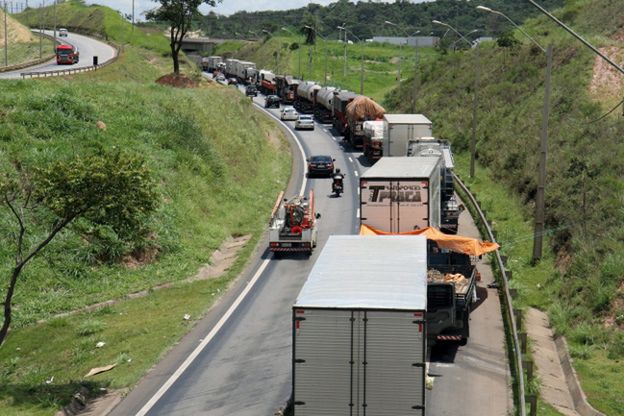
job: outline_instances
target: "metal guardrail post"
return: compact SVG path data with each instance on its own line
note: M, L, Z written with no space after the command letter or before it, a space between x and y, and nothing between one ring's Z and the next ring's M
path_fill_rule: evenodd
M495 254L503 282L503 291L509 319L511 323L512 341L512 351L516 361L515 365L517 370L516 374L518 390L517 395L520 416L526 416L526 412L524 374L521 349L518 333L517 323L512 302L507 274L500 251L496 250ZM489 239L494 242L496 241L490 225L484 215L476 199L457 175L453 172L453 178L470 200L485 228Z

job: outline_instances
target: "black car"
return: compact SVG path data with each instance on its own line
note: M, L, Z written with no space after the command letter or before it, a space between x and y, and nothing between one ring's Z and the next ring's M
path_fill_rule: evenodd
M248 85L245 90L246 97L247 96L252 96L256 97L258 95L258 91L255 85Z
M265 102L264 107L267 108L279 108L280 106L280 99L278 96L274 95L269 95L265 98Z
M335 159L330 156L322 155L311 156L308 160L307 158L308 166L308 177L319 175L330 177L334 174L334 163Z

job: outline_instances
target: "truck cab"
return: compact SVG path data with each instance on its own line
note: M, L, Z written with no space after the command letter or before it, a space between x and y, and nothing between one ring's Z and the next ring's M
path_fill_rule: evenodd
M65 64L73 65L79 62L79 52L75 46L67 44L61 44L56 47L56 60L58 65Z

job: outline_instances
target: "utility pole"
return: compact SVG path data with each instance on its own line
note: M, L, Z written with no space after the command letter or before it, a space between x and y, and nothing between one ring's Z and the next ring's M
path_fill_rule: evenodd
M547 149L548 133L548 124L550 103L551 85L552 60L553 48L551 43L546 50L547 63L543 111L543 117L541 129L540 151L538 184L536 198L536 207L533 254L532 258L533 262L540 260L542 255L543 237L545 226L545 201L544 192L546 176Z
M53 47L54 51L56 50L56 46L57 30L57 23L56 6L57 0L53 0L53 9L54 29L54 36Z
M39 58L42 59L42 48L43 30L42 15L43 5L43 1L40 6L39 13Z
M473 103L472 126L472 136L470 146L470 151L471 155L470 162L470 171L469 175L472 179L475 175L476 143L477 129L477 108L478 98L479 76L479 65L480 67L479 51L480 47L478 42L475 49L475 72L473 92Z
M135 21L135 0L132 0L132 31L134 31Z
M420 81L419 72L419 56L418 52L419 44L419 40L417 36L415 39L415 62L414 85L413 108L413 113L416 114L417 112L417 99L419 88Z
M346 79L347 75L347 64L348 66L347 59L347 41L348 43L347 37L347 33L346 28L343 23L344 33L344 59L343 74L343 78Z
M8 44L7 23L7 5L6 0L4 2L4 57L5 65L3 66L7 67L8 65Z
M364 93L364 55L362 52L361 59L360 78L360 95L363 95Z

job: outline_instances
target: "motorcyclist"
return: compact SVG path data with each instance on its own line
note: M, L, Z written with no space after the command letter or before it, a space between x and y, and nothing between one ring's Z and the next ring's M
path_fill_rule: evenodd
M335 193L337 189L337 187L339 187L341 192L343 188L343 182L344 176L341 172L339 168L337 168L333 176L332 188Z

